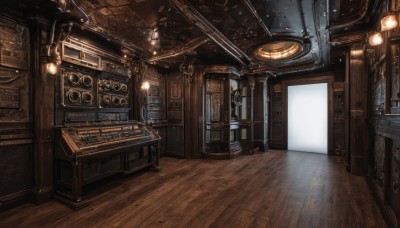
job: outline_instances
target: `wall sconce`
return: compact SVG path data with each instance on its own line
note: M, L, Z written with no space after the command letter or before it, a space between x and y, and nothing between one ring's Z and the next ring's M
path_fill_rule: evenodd
M370 45L373 46L379 45L383 43L383 38L381 33L379 32L374 32L371 34L369 34L369 36L368 40Z
M392 29L396 27L397 27L398 23L396 18L396 14L393 12L388 11L385 15L381 20L381 31L384 31Z
M43 58L44 63L46 63L46 72L49 74L53 75L57 74L58 70L58 67L61 63L61 58L60 53L58 50L58 44L61 42L65 41L69 36L72 29L73 24L72 22L61 24L59 25L57 30L57 19L54 19L51 25L50 34L49 38L48 43L45 47L46 48L46 52ZM58 3L63 4L68 3L64 0L58 0Z

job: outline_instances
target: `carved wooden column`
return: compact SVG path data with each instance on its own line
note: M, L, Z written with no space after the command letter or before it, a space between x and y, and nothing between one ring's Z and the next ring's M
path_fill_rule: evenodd
M199 86L201 87L201 83L198 76L198 71L192 63L187 63L189 64L181 66L181 71L184 77L184 141L184 153L185 158L200 158L199 147L200 147L199 140L199 132L201 132L201 128L199 118L200 114L201 93L199 95Z
M30 17L32 52L32 72L34 79L34 127L35 131L34 140L34 179L33 198L36 203L42 203L50 200L53 195L53 169L54 129L54 89L55 77L59 74L53 75L46 74L46 67L44 48L48 41L47 37L48 35L49 25L47 21L38 17Z
M259 150L264 152L268 150L268 106L267 77L260 77L255 80L254 97L254 104L253 108L254 116L254 146L259 148Z
M201 137L203 134L203 124L201 116L202 116L202 94L204 78L198 67L194 67L193 76L192 74L193 80L191 98L191 103L192 107L191 112L192 118L191 122L193 130L192 129L191 152L190 158L201 158L201 150L203 142L202 143L203 138Z
M250 89L250 98L251 96L250 105L251 108L250 113L250 140L251 146L250 144L250 149L253 153L254 149L254 139L255 141L254 132L254 96L255 84L255 80L253 76L249 76L251 77L248 77L248 81Z
M367 175L368 135L368 76L366 72L366 68L364 51L362 43L351 45L349 63L349 85L350 93L349 91L350 129L349 140L351 173L358 175Z

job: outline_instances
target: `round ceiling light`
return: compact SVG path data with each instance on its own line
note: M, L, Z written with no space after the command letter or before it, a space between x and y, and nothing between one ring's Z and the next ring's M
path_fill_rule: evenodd
M278 40L280 41L275 41L266 43L256 48L255 53L255 57L261 60L267 61L278 60L283 60L295 57L303 51L303 46L300 42L289 40Z

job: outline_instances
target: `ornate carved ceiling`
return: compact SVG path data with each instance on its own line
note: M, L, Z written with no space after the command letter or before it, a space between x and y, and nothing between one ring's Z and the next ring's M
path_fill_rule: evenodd
M260 72L271 71L277 74L312 70L324 68L328 66L332 57L336 58L338 54L330 55L329 39L331 34L339 34L353 30L367 21L365 14L371 11L376 3L366 0L290 0L286 1L278 0L53 0L52 3L67 3L63 11L84 22L85 27L104 34L111 39L126 44L134 49L139 57L151 63L172 67L177 67L184 61L188 59L207 64L230 64L235 65L247 72ZM293 58L269 61L262 60L254 54L261 45L279 40L290 40L302 44L302 52ZM36 6L41 4L34 0Z

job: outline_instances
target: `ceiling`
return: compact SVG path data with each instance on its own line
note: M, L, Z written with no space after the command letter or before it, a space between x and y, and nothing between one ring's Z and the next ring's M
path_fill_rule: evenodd
M84 27L102 34L110 39L122 43L134 51L136 56L150 63L170 68L178 67L183 61L195 61L201 64L227 64L234 65L246 72L253 73L260 73L268 71L278 74L324 69L328 68L332 63L340 63L343 56L343 50L332 48L329 42L330 36L350 33L357 30L368 22L366 15L380 1L356 0L205 0L53 0L64 13L69 15L81 22ZM256 58L254 53L260 45L277 40L293 40L302 44L302 52L294 58L280 60L266 61ZM29 4L35 4L38 9L44 2L36 0L27 4L26 10L30 9Z

